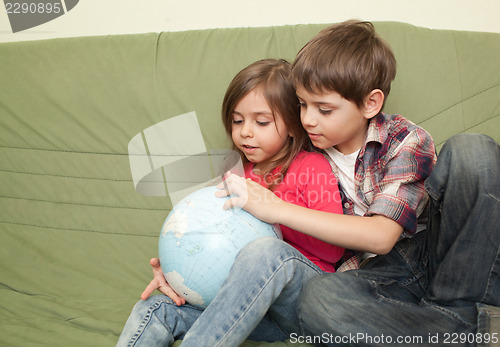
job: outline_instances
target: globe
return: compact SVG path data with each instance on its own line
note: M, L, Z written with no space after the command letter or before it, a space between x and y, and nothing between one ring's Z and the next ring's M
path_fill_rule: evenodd
M159 256L161 265L165 278L176 293L192 305L203 309L207 307L214 298L223 282L227 276L237 254L240 249L252 240L266 236L281 238L279 227L261 221L242 209L223 210L223 205L226 198L215 197L216 187L206 187L192 193L177 203L167 217L162 227L159 240Z

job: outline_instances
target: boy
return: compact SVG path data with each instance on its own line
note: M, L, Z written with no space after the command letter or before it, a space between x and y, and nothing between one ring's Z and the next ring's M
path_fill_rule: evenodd
M478 331L477 318L479 309L479 327L485 327L481 319L488 315L484 305L500 305L499 253L500 235L500 182L498 178L500 166L500 147L492 139L481 135L461 134L450 139L443 148L437 165L433 142L429 134L401 116L390 116L381 112L395 74L395 60L389 46L378 37L370 23L350 21L326 28L309 41L298 54L293 66L293 75L301 108L301 121L315 146L325 151L331 157L333 169L340 183L345 215L336 215L309 210L278 201L250 181L243 190L235 176L230 186L231 192L241 195L227 203L241 206L259 218L271 223L279 223L340 246L362 252L342 266L340 270L359 268L362 259L362 269L321 275L312 278L301 291L297 313L306 342L331 345L346 344L439 344L455 342L471 345L500 337ZM431 198L428 228L420 221L427 204L429 194ZM452 333L462 333L457 341ZM379 254L373 258L369 253Z
M500 306L499 251L500 227L499 179L500 147L492 139L479 135L458 135L449 140L444 146L432 175L427 179L435 163L434 149L431 137L422 129L399 116L390 116L380 113L395 75L395 62L389 47L378 37L370 23L350 21L329 27L318 34L300 51L293 65L293 75L302 109L301 120L315 146L326 151L343 190L344 213L361 217L306 214L284 208L281 213L295 229L301 230L298 219L308 218L309 228L332 231L329 242L339 235L336 244L349 248L383 254L369 259L361 270L318 276L309 281L300 294L298 313L304 335L309 335L310 341L331 345L353 343L357 345L404 343L424 344L453 342L474 345L493 337L477 329L477 307L484 313L484 304ZM428 200L423 181L431 199L428 229L422 233L416 222ZM368 259L365 254L351 259L351 265L357 267L359 259ZM349 239L341 239L343 229ZM452 333L457 333L459 340L454 340Z

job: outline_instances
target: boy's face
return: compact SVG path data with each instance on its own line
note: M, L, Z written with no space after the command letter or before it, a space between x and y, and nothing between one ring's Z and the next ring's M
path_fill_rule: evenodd
M339 151L344 154L350 154L361 148L367 129L369 117L363 110L359 109L354 102L349 101L336 92L329 92L311 93L301 86L298 86L296 91L301 107L301 121L313 144L318 148L325 149L333 146Z

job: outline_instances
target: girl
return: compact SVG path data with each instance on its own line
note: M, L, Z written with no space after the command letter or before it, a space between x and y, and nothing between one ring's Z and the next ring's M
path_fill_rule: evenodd
M117 345L166 345L176 339L184 339L183 345L237 346L253 332L251 339L273 341L286 339L293 333L298 333L299 329L294 312L295 302L302 285L312 277L325 272L335 272L334 265L343 255L344 249L282 226L283 240L262 238L248 244L238 255L228 277L216 297L204 312L189 305L173 291L164 278L158 259L152 259L154 278L140 297L144 300L136 304ZM299 106L291 79L291 65L283 60L266 59L254 63L238 73L228 87L222 106L222 118L227 133L232 139L235 149L243 158L246 177L273 191L275 197L297 205L334 213L342 213L337 182L329 163L321 153L304 151L310 144L307 134L300 124ZM147 298L156 289L165 294Z

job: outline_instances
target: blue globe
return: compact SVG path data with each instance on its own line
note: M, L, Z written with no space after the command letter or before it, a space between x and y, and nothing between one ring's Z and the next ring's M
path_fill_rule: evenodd
M188 303L200 308L206 308L214 298L227 275L239 250L249 242L259 237L268 236L281 238L281 233L278 227L261 221L242 209L223 210L223 205L226 198L215 198L216 187L207 187L194 192L186 197L176 204L164 222L159 239L159 258L166 279L177 294L185 298Z

